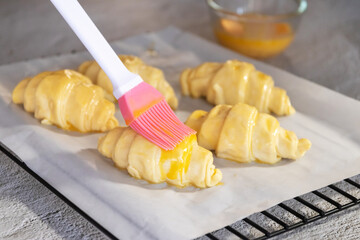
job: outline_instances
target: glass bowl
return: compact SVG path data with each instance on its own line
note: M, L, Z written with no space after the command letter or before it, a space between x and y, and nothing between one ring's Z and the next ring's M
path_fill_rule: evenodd
M293 40L301 17L307 7L307 0L206 0L210 9L212 26L216 37L220 44L248 56L255 58L268 58L277 55L285 50Z

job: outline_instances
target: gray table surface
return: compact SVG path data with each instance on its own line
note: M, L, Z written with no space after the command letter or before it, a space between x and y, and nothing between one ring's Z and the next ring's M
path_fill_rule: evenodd
M265 62L338 91L353 98L360 99L360 0L309 0L309 8L300 25L296 40L284 54ZM0 153L0 239L107 239L102 233L70 207L6 156ZM14 0L10 1L0 0L0 47L0 65L35 58L84 50L82 45L47 0ZM215 42L209 24L209 18L205 2L201 0L159 0L155 1L139 0L132 1L120 0L112 0L104 1L89 0L81 2L105 36L110 41L149 31L154 31L172 25ZM360 235L360 205L281 235L273 239L358 239Z

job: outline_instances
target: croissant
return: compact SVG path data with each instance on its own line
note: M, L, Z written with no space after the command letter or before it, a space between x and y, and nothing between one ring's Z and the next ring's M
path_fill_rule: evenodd
M292 106L285 90L274 86L274 83L271 77L261 72L256 70L252 64L235 60L230 60L223 63L216 63L212 62L204 63L192 69L185 69L182 73L180 79L183 94L197 98L202 97L206 97L207 101L213 104L225 104L234 105L238 103L245 103L256 107L260 112L267 113L273 112L278 115L289 115L295 113L295 109Z
M243 103L239 103L233 106L229 105L217 105L209 112L198 110L194 111L187 120L185 124L197 131L198 141L199 145L209 150L214 150L218 157L241 162L245 162L256 161L262 163L272 164L278 162L281 158L296 159L302 157L311 146L311 142L307 139L298 139L294 132L283 129L279 124L276 118L268 114L258 112L256 108Z
M178 105L178 101L175 94L173 89L170 85L165 79L163 72L159 69L145 64L140 58L133 56L123 55L119 55L119 57L124 64L128 70L141 76L143 80L155 88L164 95L165 99L168 103L172 109L176 109ZM110 80L103 70L99 66L96 61L86 61L79 66L78 71L83 74L90 78L93 83L102 87L106 91L106 95L108 99L112 101L116 101L112 94L113 88Z
M93 85L89 79L81 74L71 70L61 70L52 72L43 72L31 78L27 78L21 81L14 89L12 95L13 102L17 104L24 104L24 109L29 112L34 112L35 118L40 119L42 124L53 124L66 130L73 130L82 132L99 131L106 131L113 128L119 124L114 115L115 111L115 107L113 103L104 98L104 91L100 87Z
M98 145L98 149L101 154L112 159L116 167L123 169L127 169L128 173L135 178L139 179L143 179L151 183L158 183L165 182L180 187L185 187L191 185L201 188L212 187L219 183L222 178L222 174L220 170L215 168L213 161L213 157L211 152L199 146L198 146L195 135L188 137L173 150L169 151L163 150L146 139L128 127L117 127L110 131L104 136L99 139Z

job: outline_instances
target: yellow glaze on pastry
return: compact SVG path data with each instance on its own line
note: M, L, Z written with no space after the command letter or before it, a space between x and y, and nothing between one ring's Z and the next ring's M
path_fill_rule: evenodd
M127 169L128 173L135 178L139 179L143 179L151 183L158 183L165 182L180 187L185 187L191 185L201 188L211 187L217 185L222 178L222 174L220 170L215 168L213 161L213 157L211 152L197 145L196 135L189 136L174 149L170 151L163 150L136 133L130 127L117 127L110 131L104 136L99 139L98 146L99 152L105 156L112 159L117 167L121 169Z
M100 87L93 85L89 79L81 74L71 70L61 70L52 72L43 72L31 78L27 78L21 81L15 88L12 95L13 102L17 104L24 104L24 109L29 112L34 112L35 118L40 119L42 124L53 124L66 130L73 130L82 132L101 131L106 131L117 126L118 122L114 115L115 111L115 107L113 103L104 98L104 91Z
M301 158L311 146L311 142L307 139L298 139L294 132L283 129L279 124L276 118L268 114L258 112L256 108L242 103L239 103L233 106L229 105L217 105L209 112L197 110L192 113L185 124L197 131L198 141L199 145L209 150L215 150L217 156L223 158L240 162L247 162L256 161L262 163L273 164L277 162L282 158L295 159Z
M289 115L295 113L295 110L292 106L285 90L274 86L274 82L270 76L256 70L252 64L235 60L230 60L223 63L215 63L211 62L202 64L192 69L187 69L183 71L180 80L183 94L197 98L202 97L206 97L207 101L213 104L225 104L234 105L238 103L245 103L256 107L260 112L267 113L273 112L278 115Z
M145 64L140 58L133 56L123 55L119 55L119 57L128 70L132 72L141 76L143 80L155 88L164 95L165 99L174 111L178 105L178 101L174 92L174 91L170 85L165 79L163 72L159 69ZM112 94L113 88L111 82L103 70L99 66L96 61L86 61L79 66L78 71L83 74L90 78L93 83L97 85L102 87L106 92L106 97L112 101L116 101Z

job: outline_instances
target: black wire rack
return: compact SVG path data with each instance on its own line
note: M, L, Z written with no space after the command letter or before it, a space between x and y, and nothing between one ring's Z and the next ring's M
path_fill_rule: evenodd
M269 209L252 215L235 223L205 235L196 240L216 240L229 239L260 240L267 239L305 225L356 205L360 203L360 175L357 175L326 187L281 203ZM91 223L107 236L111 239L118 239L79 208L29 168L13 152L0 142L0 151L7 155L11 159L45 186Z
M214 240L229 239L260 240L267 239L324 218L330 215L344 210L360 203L360 175L358 175L320 189L281 203L269 209L252 215L235 223L213 232L206 234L196 240L204 240L209 239Z

